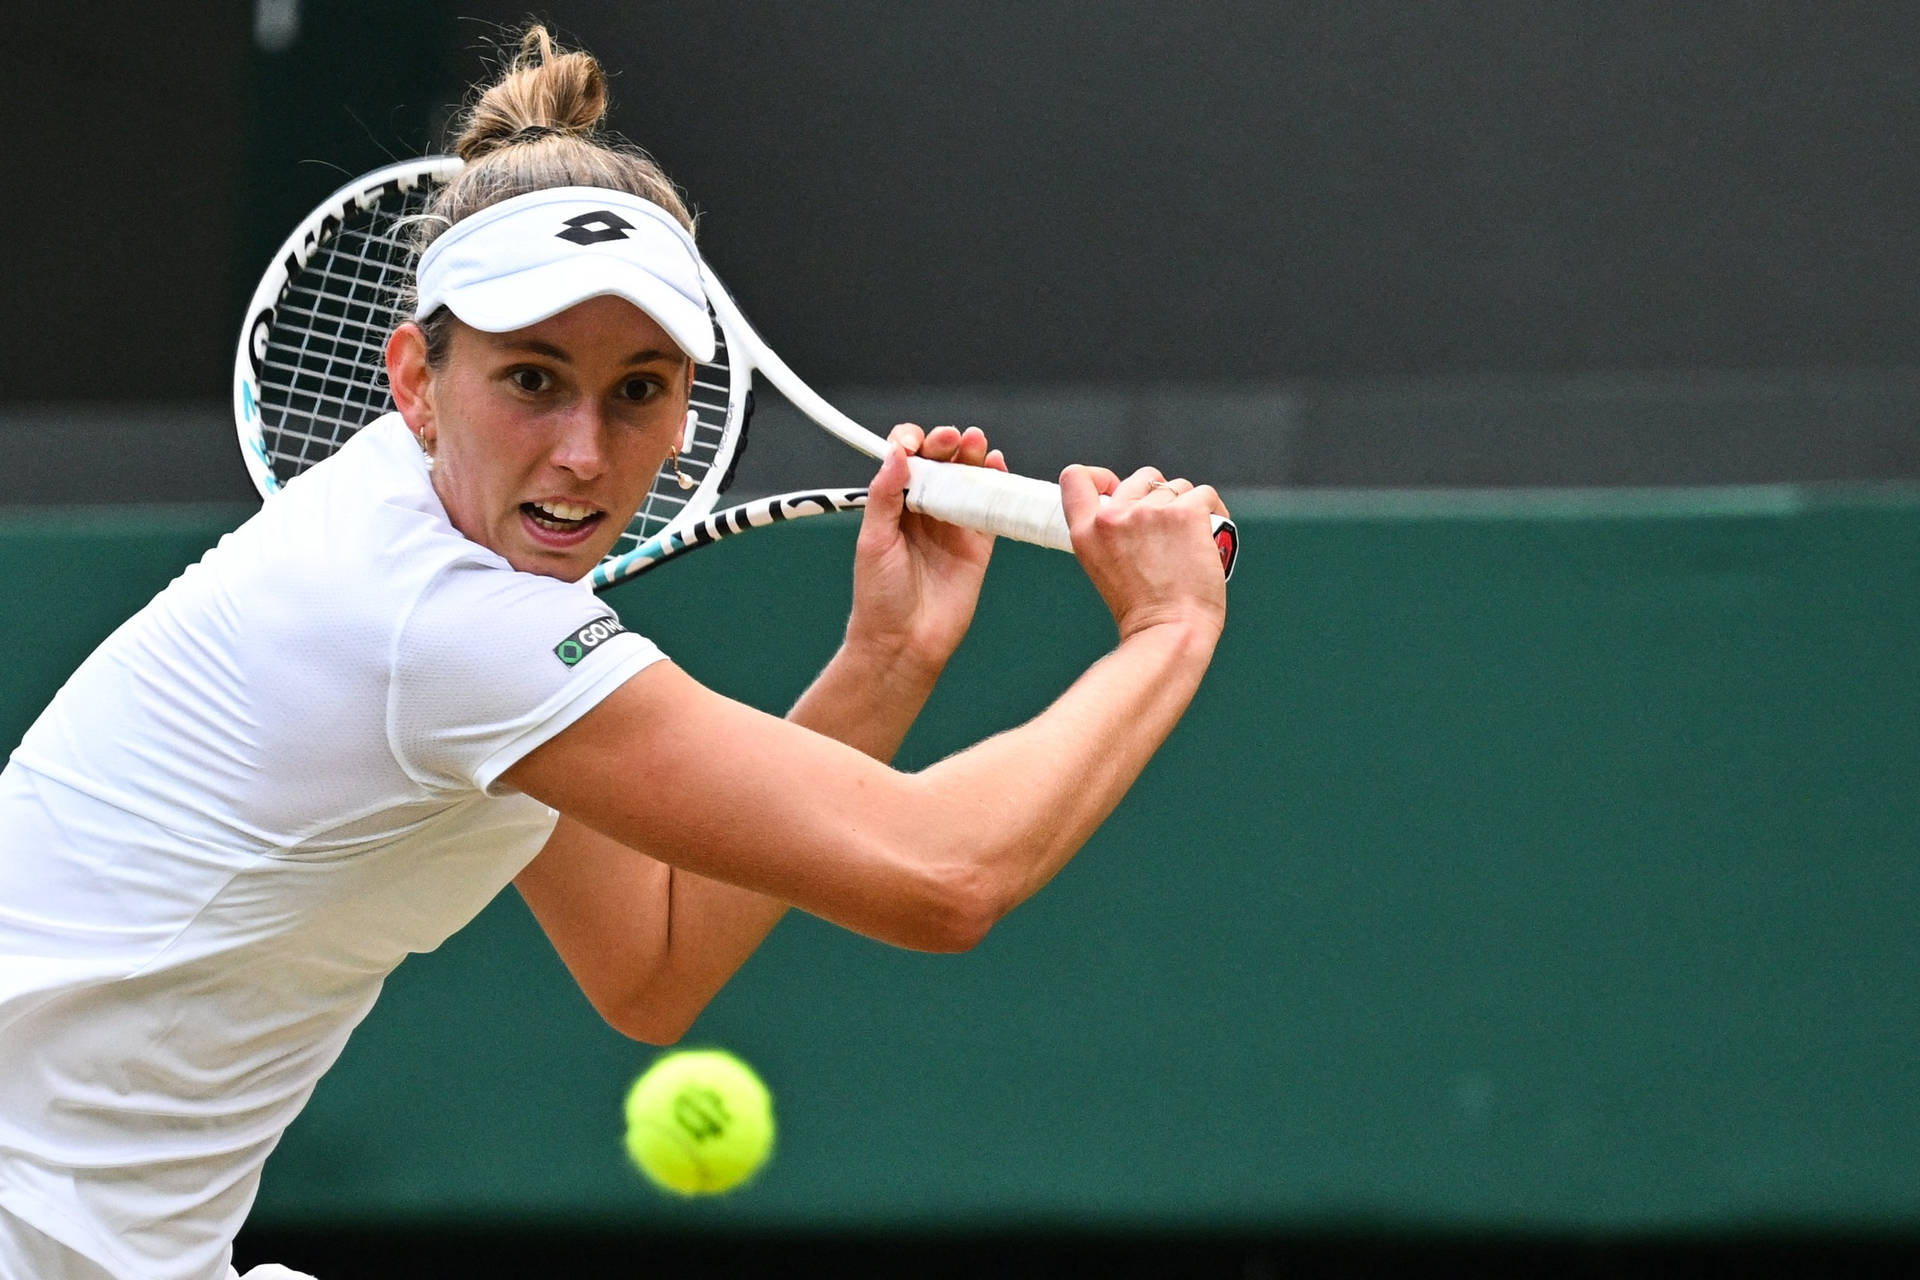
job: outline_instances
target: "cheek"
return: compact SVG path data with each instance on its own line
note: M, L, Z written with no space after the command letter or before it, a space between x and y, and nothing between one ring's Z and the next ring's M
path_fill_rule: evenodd
M456 386L442 404L441 433L469 469L507 463L523 452L535 435L482 390Z
M505 499L523 487L526 473L537 465L537 458L526 457L529 434L513 430L513 423L486 414L484 406L471 403L448 406L454 410L444 421L436 450L435 483L448 507L470 517L497 514Z
M675 412L655 418L634 430L623 443L623 452L633 465L642 466L649 470L656 468L664 461L667 454L682 447L684 428L684 412Z

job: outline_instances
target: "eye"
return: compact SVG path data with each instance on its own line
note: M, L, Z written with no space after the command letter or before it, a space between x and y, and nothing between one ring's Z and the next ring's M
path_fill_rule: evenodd
M511 370L507 375L508 379L516 389L531 394L547 390L553 381L547 371L534 367L523 366Z
M657 378L636 376L628 379L621 386L621 394L623 398L634 401L645 401L651 398L661 390L661 384Z

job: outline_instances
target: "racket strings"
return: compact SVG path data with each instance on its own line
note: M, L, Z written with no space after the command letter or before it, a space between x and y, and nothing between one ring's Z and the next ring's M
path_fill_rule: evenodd
M317 249L278 302L266 337L260 377L262 439L276 476L282 484L332 453L363 425L393 408L383 369L386 339L399 320L399 298L411 278L413 252L404 220L424 203L426 192L419 189L369 206Z

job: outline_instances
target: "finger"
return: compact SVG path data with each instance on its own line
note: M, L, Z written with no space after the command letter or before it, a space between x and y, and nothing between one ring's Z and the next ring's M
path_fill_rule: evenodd
M920 456L943 462L953 460L960 444L961 434L957 428L949 425L941 425L928 430L920 450Z
M916 453L920 451L926 432L915 423L901 423L892 428L888 435L889 443L898 445L909 453Z
M1076 465L1065 467L1059 478L1063 509L1070 529L1078 529L1091 520L1099 508L1101 495L1113 491L1118 482L1114 473L1104 468Z
M1100 494L1107 495L1114 493L1120 482L1117 474L1108 468L1083 464L1075 464L1073 468L1086 473Z
M986 467L1004 472L1008 470L1008 465L1002 451L998 449L993 449L988 454L983 464Z
M1138 500L1153 490L1154 486L1164 480L1158 468L1142 467L1135 471L1122 482L1114 493L1115 498L1131 499Z
M1147 492L1139 500L1155 505L1168 505L1193 487L1190 481L1182 479L1150 481Z
M1180 496L1184 505L1198 505L1211 512L1223 516L1230 516L1230 511L1214 487L1210 485L1198 485L1191 488Z
M984 431L977 427L968 427L962 432L957 445L956 460L967 465L979 466L984 464L988 451L988 442Z

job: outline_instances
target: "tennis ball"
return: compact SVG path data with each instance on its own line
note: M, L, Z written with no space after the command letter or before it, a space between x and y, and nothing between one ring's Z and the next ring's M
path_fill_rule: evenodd
M632 1085L625 1099L625 1145L631 1159L646 1176L664 1190L687 1196L722 1193L744 1182L766 1162L774 1142L774 1124L770 1094L759 1076L736 1056L722 1049L673 1051L658 1058Z

